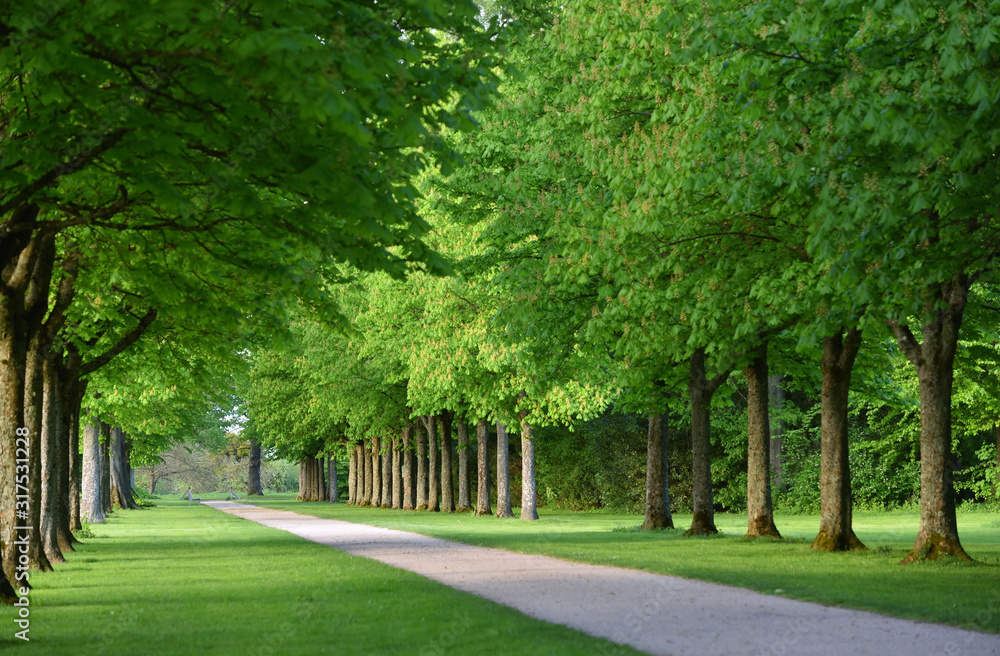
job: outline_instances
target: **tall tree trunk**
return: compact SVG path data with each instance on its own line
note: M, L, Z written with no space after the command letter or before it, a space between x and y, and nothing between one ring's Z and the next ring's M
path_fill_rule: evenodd
M506 426L498 422L497 427L497 501L498 505L497 518L513 518L513 514L511 506L509 470L509 439Z
M402 432L403 465L402 467L403 489L403 497L402 508L405 510L413 510L415 503L415 486L414 457L412 441L414 428L411 424L407 423Z
M90 523L104 523L106 519L104 508L101 498L102 493L101 476L101 453L100 440L101 424L97 418L92 418L84 428L84 434L82 478L82 493L80 505L81 518Z
M471 484L469 462L469 445L467 424L460 418L457 423L459 472L458 475L459 481L458 505L457 512L467 512L471 511Z
M921 416L920 461L921 467L920 526L914 547L902 562L951 557L961 560L971 560L959 540L952 475L954 466L951 433L951 412L954 360L970 282L965 275L956 275L953 279L938 286L930 303L943 302L947 305L939 309L930 304L926 314L933 317L924 323L922 333L923 341L919 345L908 326L890 322L900 348L914 366L917 373Z
M260 442L255 439L251 439L248 468L248 479L247 496L263 495L261 483L261 460L262 458Z
M57 544L60 552L64 553L74 550L72 545L76 541L72 534L71 525L73 506L78 506L78 498L70 498L78 496L76 489L72 487L71 469L76 465L76 453L71 454L71 434L76 432L76 419L73 409L73 386L67 373L62 355L55 354L52 364L52 383L56 396L55 436L56 440L54 456L58 470L56 504L54 520Z
M333 453L329 453L327 457L328 479L328 483L327 498L330 503L339 503L339 497L337 467L338 461L336 457Z
M72 347L68 347L64 374L64 378L69 381L67 391L69 422L69 489L70 531L76 531L81 530L82 469L83 465L80 446L80 420L82 403L87 385L87 381L81 381L79 375L81 358L79 352Z
M428 437L428 488L427 509L436 512L440 510L439 500L438 459L438 442L435 417L429 414L425 419Z
M391 507L394 509L402 509L404 492L403 490L401 442L400 437L393 437L392 444L392 460L391 464L392 474L392 500Z
M770 434L769 457L775 491L782 492L785 487L782 453L783 437L785 426L784 421L779 419L770 428ZM775 374L768 377L768 386L769 404L776 411L780 411L784 407L785 394L782 386L784 377L782 374Z
M16 488L19 473L16 468L18 440L23 439L22 445L27 446L24 418L24 372L26 353L21 316L23 309L23 297L19 294L7 294L5 288L0 295L0 557L2 561L4 576L0 578L0 599L11 604L16 597L12 583L16 582L17 550L13 545L19 536L15 527L25 520L16 521L16 506L17 495L25 492ZM3 271L4 279L8 277L7 271ZM22 470L21 476L29 473Z
M686 536L718 534L718 530L714 522L714 505L711 463L710 411L712 398L720 386L728 379L729 371L723 372L709 380L706 375L705 352L704 348L698 348L690 358L688 391L691 410L692 469L692 497L693 514L691 526L685 534Z
M127 472L128 466L125 432L120 428L115 426L110 433L110 495L113 507L125 509L134 508L134 503L131 503L130 485Z
M362 453L364 457L364 491L361 505L366 506L372 505L373 493L373 462L372 457L367 440L362 440Z
M380 507L387 509L391 507L393 474L392 469L392 458L391 443L387 443L383 445L383 451L381 455L382 481L380 500Z
M441 495L441 511L446 512L455 512L454 495L454 472L452 454L453 447L452 432L452 412L444 411L438 416L438 422L441 438L441 465L440 469Z
M58 533L61 466L65 456L60 451L59 431L62 423L60 401L60 393L56 377L56 365L52 357L46 357L43 367L42 436L42 500L42 510L40 526L41 544L49 563L61 563L65 562L59 546Z
M538 520L537 509L537 489L536 485L534 452L535 446L532 428L526 419L527 411L523 409L519 414L521 425L522 471L522 495L520 519L526 521Z
M374 507L379 507L381 502L382 482L381 459L381 447L379 435L373 435L371 439L371 465L373 474L372 485L372 493L370 501L370 505Z
M357 472L358 455L357 454L358 448L356 444L350 449L349 456L348 487L348 504L353 506L356 502Z
M767 345L765 341L759 348L752 363L744 369L748 384L748 481L747 494L748 516L748 530L745 537L751 538L766 536L780 538L780 534L774 524L769 466L769 452L770 436L768 410L768 383Z
M477 503L476 514L480 516L492 514L490 492L489 467L488 440L488 425L485 419L480 419L476 426L478 451L477 455Z
M417 476L416 489L416 510L427 510L428 496L427 446L426 433L421 428L422 419L417 419L413 427L416 443Z
M673 528L672 516L669 505L669 477L666 423L662 414L651 412L648 419L645 518L642 528L647 530Z
M43 392L43 369L47 347L41 330L37 330L31 337L26 356L25 390L24 397L24 417L25 425L28 429L29 459L29 474L28 481L29 501L27 522L21 520L18 524L30 526L33 530L27 531L29 567L34 570L43 571L51 571L52 567L45 554L41 539L42 491L42 468Z
M326 476L326 458L322 453L318 453L314 458L316 475L316 501L329 501L328 490L328 484Z
M852 526L852 499L849 460L848 417L848 399L853 365L862 341L861 331L851 328L845 332L842 328L833 336L824 339L822 360L821 441L821 471L820 475L821 515L819 532L812 545L813 549L828 551L843 551L866 548L854 533Z
M996 476L996 480L994 484L994 490L995 496L997 496L1000 501L1000 424L997 424L995 428L996 442L996 463L997 469Z
M111 426L103 422L101 424L101 442L100 446L101 452L101 501L105 515L110 514L113 510L111 499L110 456Z

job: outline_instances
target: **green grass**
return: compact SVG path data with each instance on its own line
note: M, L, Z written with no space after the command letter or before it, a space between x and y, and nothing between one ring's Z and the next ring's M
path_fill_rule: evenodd
M406 530L465 543L554 556L575 561L640 569L733 585L794 598L873 611L901 617L951 624L991 632L1000 632L1000 513L959 512L959 526L963 545L977 563L931 562L902 566L897 564L913 545L920 516L915 512L856 513L854 521L855 531L870 551L851 553L818 553L809 548L820 523L817 515L778 515L775 521L786 540L743 540L747 522L744 515L716 515L720 536L685 539L681 530L649 532L635 530L642 520L640 516L595 512L572 512L542 509L538 523L469 515L398 511L355 507L339 504L298 502L287 496L254 498L248 502L302 513ZM690 524L690 516L677 515L674 523L683 529Z
M114 513L107 524L93 526L94 535L52 573L32 575L30 643L14 640L13 608L0 609L1 642L19 644L12 652L27 656L81 654L229 655L252 656L274 654L497 654L500 644L504 653L558 654L639 653L565 628L531 619L515 611L369 559L360 558L202 506L188 506L186 501L156 499L156 509Z

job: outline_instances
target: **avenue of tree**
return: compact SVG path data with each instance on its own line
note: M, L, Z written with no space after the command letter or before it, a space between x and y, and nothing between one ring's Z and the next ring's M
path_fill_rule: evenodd
M821 520L813 547L822 550L864 549L852 528L849 416L855 398L911 403L919 425L920 529L907 560L964 558L955 511L953 450L990 432L1000 450L1000 224L996 204L1000 134L1000 11L991 5L859 2L517 2L505 4L416 0L212 4L172 0L141 11L121 4L56 3L43 13L11 2L0 7L0 433L0 595L15 600L15 526L31 524L30 567L44 570L61 561L82 521L100 522L113 507L131 508L130 468L150 463L179 439L217 430L235 412L251 445L249 493L259 495L261 450L300 462L300 499L337 501L336 461L348 459L348 503L401 509L513 516L508 441L520 442L520 519L537 520L536 431L620 412L648 418L644 529L672 528L668 418L683 412L690 427L691 535L715 534L711 417L736 389L745 395L747 537L781 537L773 515L772 396L782 374L816 381L821 403ZM16 440L27 429L28 465L18 462ZM29 503L19 505L17 483L24 480Z

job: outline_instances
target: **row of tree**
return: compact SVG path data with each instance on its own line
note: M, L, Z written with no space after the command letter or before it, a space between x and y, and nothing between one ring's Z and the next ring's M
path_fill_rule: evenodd
M108 495L86 494L85 515L98 522L111 497L114 475L99 476L97 426L107 426L107 449L120 449L122 429L131 437L133 464L147 464L179 437L195 436L233 405L231 381L247 346L281 337L291 308L310 307L317 316L336 316L329 289L356 269L404 275L411 267L443 272L445 263L420 240L427 227L414 208L412 178L432 162L450 163L455 159L440 133L472 127L469 111L481 106L495 86L491 63L502 42L482 24L473 2L324 2L292 6L278 2L211 6L191 0L174 0L149 9L118 5L4 3L0 8L0 432L0 599L16 599L16 526L55 526L55 533L28 530L30 568L46 569L71 547L81 489L105 487ZM84 482L78 464L80 417L86 422ZM17 451L26 433L27 455Z
M771 370L815 379L821 391L821 523L814 547L835 550L863 547L853 533L848 422L851 390L919 407L920 530L908 559L967 556L959 540L952 477L954 439L981 439L999 418L998 343L1000 227L995 210L1000 79L992 65L997 19L991 8L916 2L883 12L878 3L850 2L819 7L786 0L762 3L636 3L589 0L517 7L525 26L509 52L521 75L504 77L496 106L477 114L481 130L448 136L469 165L450 175L427 179L420 207L435 229L428 242L456 263L453 277L361 275L336 291L351 327L337 330L304 317L291 326L291 344L253 352L249 380L240 392L255 431L294 458L360 442L361 503L383 498L367 468L404 443L408 422L449 412L475 426L481 421L521 427L527 517L533 517L533 426L584 421L612 407L649 416L647 527L663 526L666 470L660 426L669 399L691 414L693 535L714 532L710 408L734 372L743 373L747 398L747 536L777 536L772 507L768 381ZM427 491L433 496L436 457L429 457ZM955 385L955 366L968 375Z

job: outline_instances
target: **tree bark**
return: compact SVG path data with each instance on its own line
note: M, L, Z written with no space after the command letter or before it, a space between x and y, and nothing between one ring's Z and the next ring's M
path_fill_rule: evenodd
M454 472L452 454L453 449L452 430L452 420L453 416L451 412L445 411L438 416L438 424L441 436L441 465L440 469L441 493L441 512L455 512L454 493Z
M416 484L416 510L427 510L428 490L427 453L427 441L425 435L425 431L421 429L421 421L419 418L414 424L413 429L416 440L417 479Z
M338 461L336 457L333 453L329 453L327 457L328 480L327 499L330 503L339 503L338 479L337 470Z
M100 445L101 453L101 501L105 515L110 514L113 510L111 498L110 456L111 426L103 422L101 424L101 441Z
M402 470L403 484L403 497L402 508L405 510L414 510L414 504L415 481L414 472L414 458L412 440L414 428L409 422L403 429L402 434L403 464Z
M949 281L938 286L930 303L944 301L945 308L927 307L927 315L932 316L922 327L923 342L919 344L908 326L889 321L901 350L915 367L917 373L921 415L920 460L921 467L920 526L914 547L901 562L908 563L920 560L952 557L961 560L971 560L959 541L952 475L955 464L952 452L951 425L951 406L955 355L970 283L965 275L956 275Z
M247 495L252 496L263 495L261 483L261 443L255 439L251 439L248 468L248 478Z
M666 423L662 414L651 412L648 419L645 518L642 528L646 530L674 528L669 504L669 475L667 441Z
M373 435L371 439L371 464L373 476L372 485L372 493L370 501L370 505L374 507L380 507L382 484L381 457L381 448L379 436Z
M759 348L755 355L753 362L744 369L748 384L748 485L747 489L748 523L747 539L766 536L780 538L780 534L774 524L769 466L769 450L770 436L768 410L768 384L767 345L765 341Z
M84 433L82 480L82 493L80 505L81 518L91 524L105 522L104 506L101 500L102 489L101 480L101 453L100 440L101 424L97 418L92 418L85 428Z
M380 498L380 507L387 509L391 507L392 494L393 492L392 485L393 479L391 442L383 445L383 451L381 455L382 479L382 484Z
M514 516L511 508L509 470L509 439L506 426L497 422L497 501L498 505L497 518L510 518Z
M132 509L137 507L132 499L128 471L128 463L125 432L120 428L116 427L111 429L110 436L110 494L113 508Z
M728 379L729 371L723 372L709 380L706 374L705 351L702 347L695 351L690 360L688 392L691 410L692 470L692 497L693 514L691 527L686 531L685 536L718 534L718 530L714 522L714 499L711 469L711 450L710 417L711 400L718 388Z
M347 503L350 505L354 505L356 501L357 462L357 446L355 445L349 450L348 492L348 499Z
M458 476L459 480L458 503L457 512L468 512L472 510L471 505L471 483L469 463L469 445L467 424L460 418L457 423L458 443L457 449L459 464L459 469Z
M477 423L476 431L477 435L477 502L476 515L481 516L492 514L490 494L488 441L488 426L485 419L480 419Z
M783 420L779 420L770 426L770 434L769 457L775 491L780 492L785 488L782 454L783 436L785 426ZM784 375L776 374L768 377L768 392L770 404L777 412L784 406L785 394L782 386Z
M27 522L22 521L18 524L30 526L33 530L27 531L29 567L33 570L42 571L51 571L52 567L45 554L40 531L42 511L42 469L43 449L42 445L43 417L43 369L48 343L43 337L43 331L37 329L31 337L26 356L25 390L24 397L24 421L29 433L29 475L28 480L29 502ZM47 289L49 280L44 283Z
M59 547L58 532L60 495L63 491L60 486L61 468L66 456L61 452L59 433L62 423L61 399L56 376L56 365L52 357L47 357L43 365L42 436L42 486L42 510L40 526L41 536L41 545L50 564L66 562Z
M71 468L75 468L77 453L71 453L71 433L75 433L76 417L73 410L74 387L65 367L65 358L55 353L52 360L52 383L56 398L56 411L54 435L56 439L55 452L56 463L58 470L56 505L54 519L56 538L59 551L63 553L74 550L72 545L76 541L72 534L71 523L73 505L78 505L78 498L71 499L71 489L73 498L78 496L77 490L72 487Z
M391 507L394 509L402 509L403 503L403 496L402 464L401 441L399 437L393 437L392 444L392 460L391 464L392 474L392 502Z
M427 428L428 440L428 488L427 509L436 512L440 511L439 498L440 493L438 475L438 442L435 417L429 414L424 420Z
M526 419L527 411L523 410L518 414L521 422L522 470L522 495L520 519L526 521L533 521L538 519L537 508L537 488L536 483L534 453L535 445L533 437L533 431Z
M373 495L373 461L367 440L362 440L362 451L364 463L364 491L361 505L366 506L372 505Z
M853 364L862 342L861 332L855 327L845 331L841 329L833 336L824 339L822 360L821 439L821 471L820 475L821 515L819 532L812 545L813 549L827 551L845 551L866 548L854 533L852 526L852 498L849 459L848 418L848 401Z
M81 358L79 352L72 346L68 346L63 377L66 382L66 396L68 404L69 436L68 456L69 460L69 509L70 531L77 531L82 529L81 515L82 479L82 458L80 454L80 420L82 400L88 383L80 380L80 372Z

